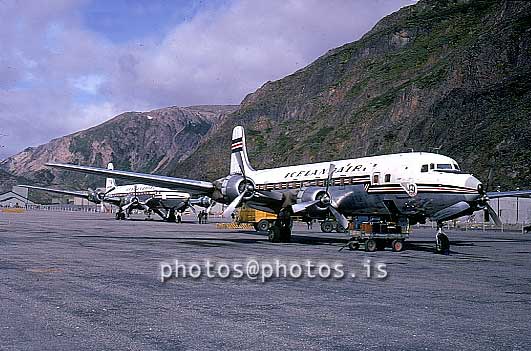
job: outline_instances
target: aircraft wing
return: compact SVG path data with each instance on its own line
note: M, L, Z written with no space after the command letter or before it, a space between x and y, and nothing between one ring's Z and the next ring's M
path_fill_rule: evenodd
M210 195L215 189L214 184L210 182L156 175L150 174L116 170L111 170L103 168L66 164L60 164L50 163L45 165L55 168L83 173L109 177L156 186L182 190L192 194L203 194Z
M89 196L87 192L79 191L73 191L54 189L42 187L26 185L16 185L23 188L24 188L43 191L53 193L78 197L88 199Z
M487 195L489 199L493 199L507 197L530 197L531 195L531 190L516 190L516 191L496 192L488 192Z

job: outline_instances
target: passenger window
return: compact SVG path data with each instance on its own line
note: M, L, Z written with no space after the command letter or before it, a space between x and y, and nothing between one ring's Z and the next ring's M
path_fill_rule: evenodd
M390 174L386 174L385 177L385 182L388 183L391 181L391 176Z
M373 183L378 184L379 182L379 175L377 174L376 173L373 177Z
M428 172L428 165L426 164L424 165L422 165L421 172Z

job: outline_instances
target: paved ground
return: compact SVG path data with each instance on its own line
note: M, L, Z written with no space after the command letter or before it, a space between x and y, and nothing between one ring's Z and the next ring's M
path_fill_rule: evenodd
M434 234L426 229L415 232L407 251L398 254L388 251L372 253L344 251L338 252L341 242L339 235L326 236L297 225L293 244L270 244L264 236L250 232L219 230L212 224L203 225L137 221L116 221L106 215L70 213L32 212L24 214L0 214L0 350L167 350L234 349L385 350L389 349L420 350L529 350L531 346L531 235L517 233L449 232L453 243L451 256L434 255L431 249ZM245 262L249 257L271 262L276 258L289 262L341 262L349 272L363 273L364 259L386 263L387 279L274 279L264 283L246 279L171 279L164 283L160 282L160 262L187 261Z

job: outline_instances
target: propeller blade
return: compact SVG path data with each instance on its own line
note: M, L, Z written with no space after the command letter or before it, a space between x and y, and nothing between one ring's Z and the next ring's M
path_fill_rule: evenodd
M294 204L291 206L292 208L293 213L297 213L302 211L313 205L314 205L320 202L320 200L315 200L313 201L302 202L300 203Z
M222 217L226 218L230 217L230 216L235 209L235 208L239 206L247 192L248 191L243 191L238 197L234 199L224 211L222 215Z
M483 219L484 223L489 222L490 222L490 215L488 209L485 207L483 210L483 217L484 215Z
M491 184L492 186L493 174L493 169L492 166L489 170L487 179L487 183L484 189L485 192L489 191Z
M121 209L123 212L127 212L132 205L132 202L129 203L125 205L126 206L121 207Z
M502 222L495 210L487 203L486 205L486 209L488 212L488 213L494 222L497 226L501 226L502 224Z
M236 155L235 155L240 169L242 173L243 178L246 179L246 175L245 174L243 161L242 157L241 152L236 152Z
M336 219L339 224L344 228L348 228L348 221L344 215L343 215L333 207L331 206L328 207Z
M191 205L190 207L193 213L196 214L197 212L194 206Z
M328 174L326 188L326 193L328 193L328 191L331 181L333 174L335 170L336 169L335 164L330 164Z
M108 195L108 194L116 189L116 187L112 187L104 193L104 196Z

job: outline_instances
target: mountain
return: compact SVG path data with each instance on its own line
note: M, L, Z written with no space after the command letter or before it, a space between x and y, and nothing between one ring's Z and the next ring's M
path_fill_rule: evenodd
M59 162L103 166L112 161L117 169L127 169L142 172L158 172L188 157L199 144L206 133L227 114L235 110L238 106L194 106L190 107L170 107L147 112L128 112L121 114L98 126L53 140L46 144L33 148L28 148L22 152L7 159L0 163L1 168L18 176L25 176L40 184L58 184L62 186L72 186L81 187L101 185L101 179L80 176L76 177L60 172L53 171L43 166L47 162Z
M437 150L458 160L463 168L485 179L490 167L495 171L494 185L531 187L531 77L531 3L523 1L447 1L421 0L386 17L359 40L331 50L308 66L280 80L267 83L244 99L239 108L208 133L204 141L195 152L171 171L170 175L212 179L226 175L229 168L230 135L233 127L240 124L246 127L251 162L258 168L271 167L395 152Z
M18 176L25 176L43 184L76 182L77 187L95 181L51 172L41 166L49 160L103 166L113 158L116 168L213 180L228 174L231 129L238 124L246 127L250 160L256 168L272 167L411 150L439 152L455 158L463 168L486 180L489 168L494 170L494 184L504 188L531 187L531 120L531 2L486 0L422 0L384 18L370 31L359 40L331 50L306 67L280 80L268 82L244 99L240 106L208 106L181 108L174 107L143 113L125 113L99 126L52 141L45 145L29 149L2 162L0 167Z
M1 169L0 170L0 194L2 194L6 192L11 191L14 185L26 183L28 180L25 179L21 177L18 177L5 171Z

